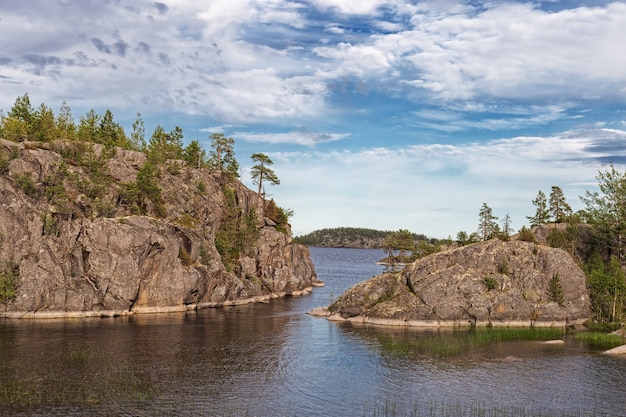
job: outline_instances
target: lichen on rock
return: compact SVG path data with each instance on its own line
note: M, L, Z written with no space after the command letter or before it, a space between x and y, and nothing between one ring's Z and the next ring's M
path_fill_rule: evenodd
M337 316L347 320L400 325L433 326L477 325L511 326L518 325L557 326L578 324L590 319L590 303L584 273L567 252L534 243L519 241L504 242L494 239L438 253L416 261L401 272L384 274L360 283L349 289L326 310L337 320ZM558 277L562 292L562 299L555 299L549 288L554 277Z

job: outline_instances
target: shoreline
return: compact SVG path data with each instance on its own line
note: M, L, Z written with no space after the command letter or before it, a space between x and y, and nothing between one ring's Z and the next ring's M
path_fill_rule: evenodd
M244 299L232 300L228 300L221 302L208 302L184 305L153 307L148 306L134 308L130 310L111 310L67 311L35 311L13 312L0 312L0 318L13 319L41 320L54 319L72 319L95 318L105 318L129 316L137 314L174 313L184 312L188 312L211 308L220 308L259 303L267 303L272 299L288 297L298 297L309 295L312 291L314 287L321 287L325 285L322 281L315 281L311 287L307 287L301 290L268 294Z
M540 327L544 328L557 327L566 327L583 325L587 320L585 319L574 320L536 321L529 320L517 321L480 321L472 322L469 320L413 320L391 319L380 318L364 316L358 316L346 318L328 311L328 307L318 307L306 313L315 317L321 317L330 321L341 322L345 322L362 325L371 325L395 327L447 328L458 327Z

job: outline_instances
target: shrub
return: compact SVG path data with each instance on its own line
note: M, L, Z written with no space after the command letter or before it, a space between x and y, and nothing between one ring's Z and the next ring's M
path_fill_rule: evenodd
M0 271L0 302L6 302L14 299L16 294L16 282L19 275L19 267L12 262L8 262L3 270Z
M19 174L14 179L17 185L22 188L26 195L32 198L36 198L38 196L38 192L36 187L30 175L26 174Z
M483 279L483 283L484 283L488 291L490 291L498 288L499 284L497 280L495 278L491 277L487 277Z
M508 260L503 258L498 268L498 272L505 275L509 274L510 270Z
M537 243L534 233L529 229L525 227L527 226L524 226L519 230L517 239L521 241L526 241L530 242Z
M561 306L563 306L565 301L564 298L564 293L560 278L558 272L555 272L549 284L548 292L548 296L550 300L556 302Z

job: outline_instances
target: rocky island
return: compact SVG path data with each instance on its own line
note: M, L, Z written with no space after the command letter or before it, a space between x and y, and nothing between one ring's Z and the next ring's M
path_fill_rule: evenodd
M310 313L334 320L346 320L350 322L410 326L464 326L468 325L507 326L565 326L581 324L591 318L591 306L585 282L585 274L566 251L531 242L513 240L508 242L494 239L473 244L433 254L416 261L400 272L385 273L360 283L349 289L328 307L314 310Z
M279 224L265 213L262 197L225 172L185 165L182 161L168 160L157 166L150 164L142 152L77 141L36 142L0 140L0 275L2 282L1 317L62 317L107 316L160 311L177 311L261 301L274 297L305 294L320 283L306 247L292 241L289 224Z

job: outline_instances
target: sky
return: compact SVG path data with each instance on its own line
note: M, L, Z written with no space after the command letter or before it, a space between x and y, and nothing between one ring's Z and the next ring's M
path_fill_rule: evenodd
M552 186L560 186L574 211L585 208L579 197L597 189L596 175L611 162L622 172L626 167L626 2L586 1L547 1L263 0L163 0L159 2L139 0L0 0L0 107L6 115L17 98L27 92L34 107L44 103L57 111L65 100L77 121L92 107L101 115L108 108L129 135L138 111L145 122L148 137L158 124L169 130L181 126L186 142L197 140L210 150L209 134L222 133L233 138L242 181L254 190L250 177L251 155L257 152L268 154L281 184L265 188L278 205L294 212L291 222L295 236L330 227L359 227L387 230L405 229L436 238L456 237L458 231L476 232L483 203L488 205L501 222L508 213L512 229L519 230L536 211L532 202L540 189L548 196Z

